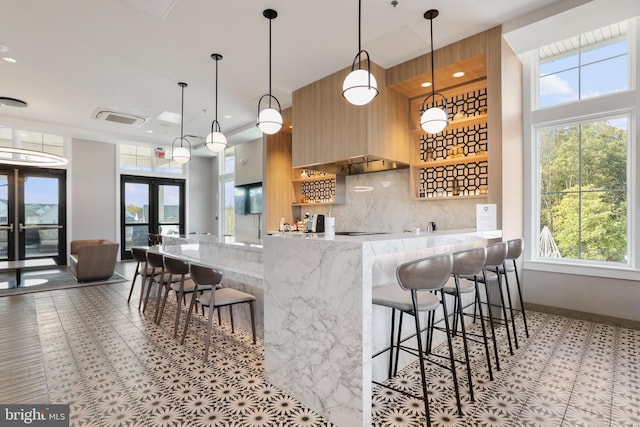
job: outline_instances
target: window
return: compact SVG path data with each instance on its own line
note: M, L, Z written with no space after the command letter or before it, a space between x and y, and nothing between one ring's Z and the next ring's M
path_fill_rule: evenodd
M539 96L538 107L543 108L581 100L622 91L628 90L628 41L626 37L627 29L626 21L595 31L591 32L540 48L538 91Z
M181 175L185 174L185 170L184 166L172 160L170 151L160 148L153 148L149 146L141 145L126 145L122 144L119 146L120 152L120 169L128 171L158 172L176 175Z
M220 193L222 196L220 202L220 210L219 217L221 218L220 225L220 236L235 236L235 230L234 190L235 186L235 148L231 147L224 150L224 154L219 156L219 168L221 172L219 177Z
M530 70L532 92L530 113L531 135L531 209L527 223L531 225L530 240L534 242L529 258L538 262L571 264L577 267L638 268L636 244L640 240L632 234L636 229L633 196L636 192L636 169L638 151L634 149L637 107L632 70L636 55L632 21L625 21L579 35L541 48L525 57L525 69Z
M626 263L629 258L627 231L628 226L627 187L628 115L599 120L538 129L537 134L539 165L539 189L540 229L545 231L539 253L540 258L557 257L559 253L564 258L580 260ZM551 236L556 245L551 244Z

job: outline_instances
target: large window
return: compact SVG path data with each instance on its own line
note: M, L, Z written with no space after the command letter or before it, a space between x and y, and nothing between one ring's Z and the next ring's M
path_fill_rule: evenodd
M538 129L537 136L539 163L539 189L540 229L544 231L539 254L540 258L559 257L581 260L627 263L629 257L628 238L627 179L628 115ZM555 247L551 244L550 237L554 239Z
M529 56L533 92L531 109L532 209L531 220L533 251L529 258L537 261L570 263L575 265L637 267L634 246L638 240L635 236L633 196L636 188L635 131L636 104L632 72L635 59L632 25L622 22L541 47L535 55Z

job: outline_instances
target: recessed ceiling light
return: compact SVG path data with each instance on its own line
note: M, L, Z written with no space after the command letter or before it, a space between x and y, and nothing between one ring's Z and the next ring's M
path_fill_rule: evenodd
M424 82L420 85L423 87L429 87L431 86L431 82Z
M459 72L455 72L453 75L454 78L458 78L464 76L465 74L464 72L460 71Z
M226 119L228 119L232 118L232 115L224 115L223 117Z
M146 130L146 133L153 133L153 130Z
M18 61L12 57L4 56L3 55L2 60L9 63L15 63Z

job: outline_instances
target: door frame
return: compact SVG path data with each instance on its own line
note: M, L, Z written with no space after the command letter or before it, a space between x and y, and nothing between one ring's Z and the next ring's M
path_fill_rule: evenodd
M133 258L131 251L126 248L126 210L125 199L126 193L125 188L126 184L131 183L145 184L149 185L149 206L148 233L159 233L161 224L158 219L159 218L158 205L159 201L158 196L158 190L161 185L174 185L180 187L179 204L180 202L179 213L180 219L178 225L180 235L184 235L186 231L186 179L153 177L145 176L120 174L120 238L122 243L120 246L120 254L122 260Z
M6 173L8 177L8 200L13 200L13 206L8 206L8 224L12 227L11 236L8 240L8 260L21 260L26 259L26 231L23 227L25 221L24 184L25 176L44 177L54 177L58 179L58 241L57 256L45 255L32 257L28 259L52 258L59 265L66 265L67 251L67 219L66 210L67 206L66 187L66 169L50 169L35 167L1 167L0 173Z

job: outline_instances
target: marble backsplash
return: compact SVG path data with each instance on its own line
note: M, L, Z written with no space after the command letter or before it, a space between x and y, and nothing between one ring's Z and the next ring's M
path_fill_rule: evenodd
M336 231L373 231L398 233L418 227L426 231L428 222L435 221L439 230L476 228L476 204L487 203L486 198L476 198L436 200L413 200L410 195L409 169L398 170L346 176L346 203L342 205L309 205L301 208L302 217L307 212L314 214L330 214L336 217Z

